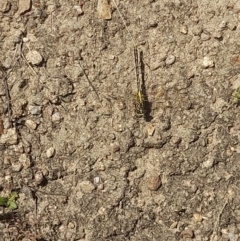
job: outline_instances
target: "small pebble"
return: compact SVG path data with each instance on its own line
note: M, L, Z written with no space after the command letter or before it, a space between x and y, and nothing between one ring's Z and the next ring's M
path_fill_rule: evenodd
M31 161L29 157L24 153L20 155L19 158L19 162L22 163L23 167L26 169L30 167L31 165Z
M100 182L100 177L96 176L98 177L94 177L94 183L97 184Z
M106 170L106 166L102 163L101 163L98 168L99 171L105 171Z
M202 163L202 168L211 168L213 166L214 162L212 159L210 159Z
M18 10L17 15L20 15L24 13L29 10L30 10L31 6L31 0L19 0L18 5Z
M180 233L180 237L185 238L183 239L191 238L189 239L193 238L194 234L192 229L186 229L184 230Z
M151 124L150 124L146 127L147 129L148 136L153 136L153 135L155 131L155 127Z
M118 125L114 126L114 130L117 132L123 132L124 129L122 125L120 124L116 124Z
M198 188L196 184L192 184L189 190L190 192L195 193L197 192Z
M122 101L118 101L116 104L118 109L120 110L124 110L126 107L125 103Z
M107 19L107 20L111 19L111 11L110 7L108 3L108 0L98 0L97 8L98 16L101 19Z
M236 24L234 23L228 23L227 25L229 30L230 29L232 31L236 29Z
M115 56L111 54L109 54L108 57L109 60L114 60L115 58Z
M37 123L31 120L26 120L25 125L30 129L35 130L37 127Z
M104 184L102 183L98 185L97 190L103 190L104 188Z
M64 225L60 225L59 229L58 229L60 233L66 232L66 227Z
M19 172L22 168L23 166L21 162L17 161L13 161L11 162L12 170L15 172Z
M201 39L202 41L206 41L210 39L210 35L205 33L202 33L201 35Z
M181 138L177 136L173 136L171 140L174 145L178 145L181 141Z
M86 101L84 99L80 99L79 102L79 106L85 106L86 105Z
M43 173L41 171L37 171L34 176L35 182L37 186L41 184L44 178Z
M203 31L202 26L197 25L193 27L192 31L195 36L200 36L202 32Z
M226 29L227 27L227 22L226 21L222 21L219 25L219 29L222 30Z
M170 65L174 63L176 58L174 57L176 56L170 55L168 56L167 57L165 61L166 65Z
M119 143L112 143L111 142L110 147L112 153L115 153L121 150L120 149Z
M196 222L202 222L203 218L202 215L198 213L194 213L193 216L193 217Z
M203 59L202 63L202 67L205 68L211 68L215 66L214 61L209 57L205 56Z
M174 229L177 228L178 222L174 222L170 225L170 229Z
M0 3L0 11L4 13L8 12L10 10L11 6L11 5L10 1L6 0L1 0Z
M158 26L157 18L152 16L150 16L148 20L149 22L149 26L155 28Z
M56 123L59 123L60 122L62 118L59 112L57 112L53 114L52 117L52 121Z
M116 153L116 152L120 151L120 147L118 143L114 143L113 145L111 142L110 147L112 153Z
M21 142L19 142L18 145L16 145L14 149L16 153L17 152L22 154L24 151L23 143Z
M161 179L159 175L153 175L149 177L148 176L147 182L147 186L149 189L149 190L153 191L157 191L160 187L162 184Z
M89 181L81 181L83 182L79 183L79 186L83 193L92 193L92 192L95 188L95 186Z
M3 164L8 165L11 163L11 158L8 156L4 156L3 160Z
M12 181L12 175L5 175L5 178L4 178L7 183L13 182Z
M52 116L53 111L53 107L49 105L43 109L43 114L44 118L50 119Z
M22 38L23 43L29 42L29 38L25 37Z
M76 225L72 222L69 222L68 227L70 229L74 229Z
M53 157L55 153L55 149L52 147L50 147L46 152L46 156L49 158Z
M108 136L108 139L111 140L115 140L115 138L116 138L114 133L110 133Z
M214 31L212 35L215 39L221 39L222 37L222 32L220 31Z
M73 7L74 11L75 9L78 15L82 15L84 13L81 7L82 6L77 5Z
M181 33L186 35L188 32L188 30L186 26L182 25L180 28L180 31Z
M42 61L43 59L40 53L35 50L31 50L33 51L29 51L26 55L26 59L28 60L28 62L34 65L39 65Z
M0 142L1 144L5 144L12 145L17 144L18 139L17 136L16 130L15 128L11 128L7 130L7 133L2 134L0 138Z
M41 114L42 107L41 106L37 106L29 105L28 107L29 113L31 113L33 115L37 115Z

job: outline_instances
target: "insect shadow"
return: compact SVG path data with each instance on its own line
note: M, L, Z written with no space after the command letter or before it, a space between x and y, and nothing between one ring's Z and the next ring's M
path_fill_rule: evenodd
M144 98L143 105L144 111L145 109L144 117L147 122L149 122L154 118L149 114L151 114L152 108L152 103L149 101L146 88L145 79L145 65L143 59L143 51L140 51L140 61L141 79L141 90Z

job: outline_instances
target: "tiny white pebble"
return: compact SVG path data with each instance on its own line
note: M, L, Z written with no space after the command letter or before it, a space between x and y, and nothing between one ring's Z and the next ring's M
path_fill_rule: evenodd
M188 30L186 26L182 25L180 28L180 32L183 34L187 34L188 32Z
M168 56L167 57L165 61L166 65L170 65L174 63L176 58L174 57L176 56L170 55Z
M35 180L36 185L40 185L42 183L44 176L43 178L43 173L41 171L37 171L35 174L34 178Z
M219 25L219 29L222 30L226 29L227 27L227 22L226 21L222 21Z
M24 43L28 42L29 40L30 39L26 37L22 37L24 38L22 39Z
M26 122L25 123L27 127L33 130L35 130L37 127L37 123L31 120L26 120Z
M78 15L82 15L84 13L81 7L77 5L73 7L74 11L75 9Z
M5 178L6 183L7 182L11 182L12 178L12 175L6 175Z
M209 57L205 56L203 59L202 63L202 67L205 68L209 68L214 67L214 61Z
M59 112L57 112L53 114L52 117L52 121L58 123L61 121L61 116Z
M55 153L55 149L52 147L50 147L46 152L46 156L49 158L53 157L54 153Z
M99 186L97 187L97 191L98 189L99 191L104 189L104 184L103 183L99 184Z
M110 60L114 60L115 56L110 54L109 56L108 54L108 59Z
M214 161L211 159L208 160L202 163L202 168L211 168L213 165Z
M94 177L94 183L97 184L100 182L100 177L96 176L98 177Z

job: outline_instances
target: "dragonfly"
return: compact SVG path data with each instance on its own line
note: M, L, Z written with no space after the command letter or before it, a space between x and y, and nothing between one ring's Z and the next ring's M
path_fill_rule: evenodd
M143 90L142 89L143 86L140 79L139 74L139 55L138 49L135 47L134 46L134 51L135 65L136 73L137 89L137 93L135 105L136 116L139 117L144 117L145 119L146 112L144 102Z

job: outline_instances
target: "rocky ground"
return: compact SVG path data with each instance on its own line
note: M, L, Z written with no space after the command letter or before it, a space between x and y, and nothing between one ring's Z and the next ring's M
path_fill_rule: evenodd
M13 210L3 206L0 210L0 240L103 241L112 240L151 241L156 240L235 241L240 241L240 166L239 162L240 120L240 93L237 89L240 85L240 4L239 0L199 1L176 0L110 1L111 19L105 20L99 16L97 1L52 0L46 1L12 0L0 0L0 78L0 166L0 197L8 197L13 190L19 195L16 201L18 208ZM137 83L133 48L135 43L139 52L139 69L146 114L145 118L136 115L136 105Z

